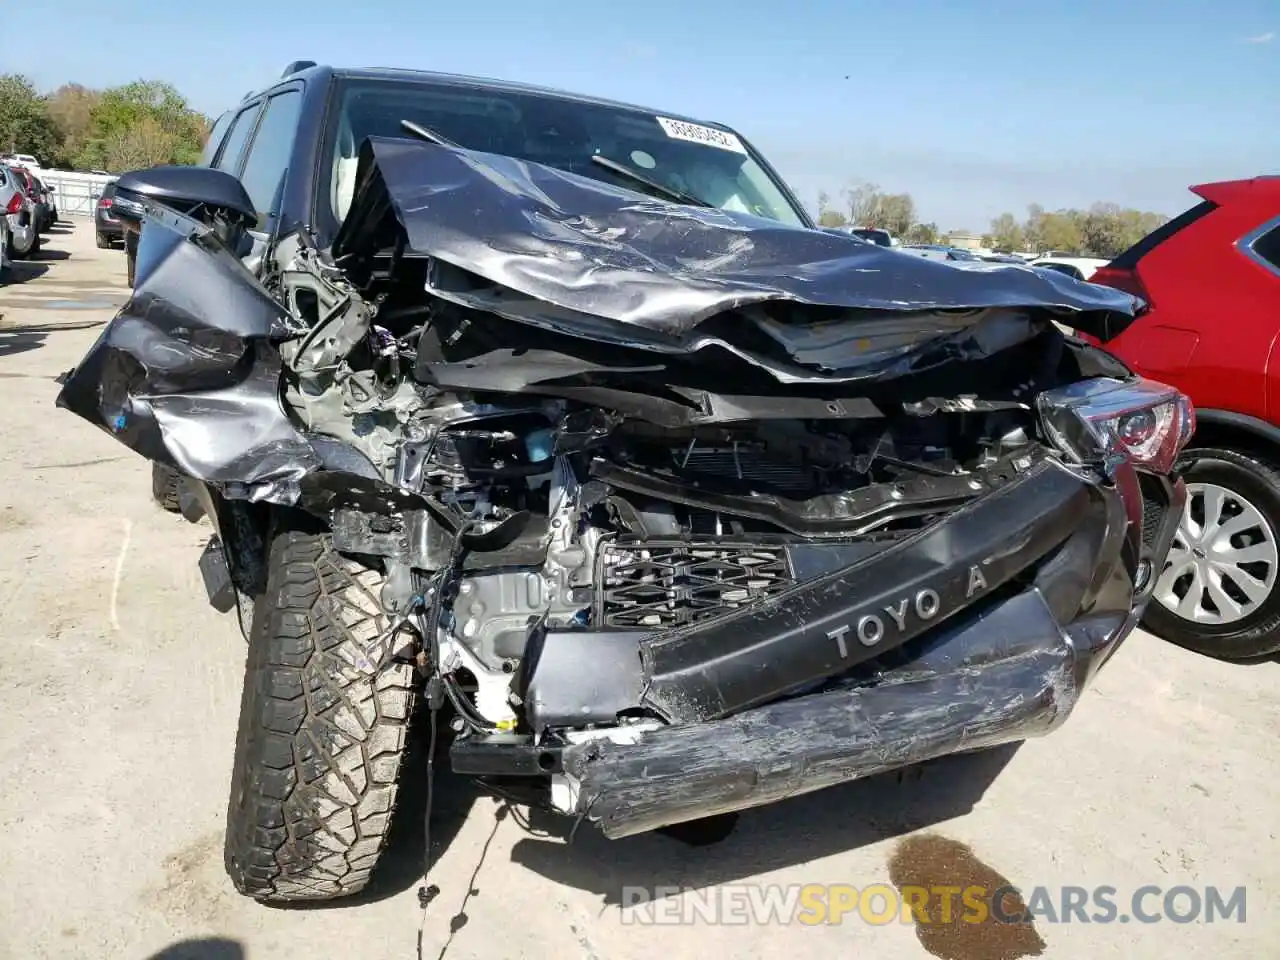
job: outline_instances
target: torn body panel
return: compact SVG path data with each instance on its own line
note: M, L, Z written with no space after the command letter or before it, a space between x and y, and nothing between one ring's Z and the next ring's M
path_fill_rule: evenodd
M129 300L65 382L56 403L100 427L144 456L203 482L236 485L250 491L248 499L287 503L297 500L300 478L321 466L323 459L287 416L280 402L281 362L276 343L293 334L288 313L267 294L234 256L203 227L184 217L156 212L139 239L135 287Z
M646 695L692 707L685 722L634 727L626 736L574 738L560 756L566 811L597 821L607 836L618 837L763 804L957 752L982 748L1048 733L1064 721L1095 674L1137 624L1151 588L1136 583L1137 558L1122 496L1058 474L1036 493L1042 507L1070 505L1073 524L1051 538L1057 545L1018 570L1018 575L951 618L871 659L847 677L798 696L782 698L725 716L708 709L704 677L691 670L646 688ZM1186 494L1180 483L1164 487L1169 508L1151 538L1171 537ZM991 540L1007 534L1025 550L1037 538L1017 535L1018 521L978 509L991 523ZM592 689L590 703L623 697L636 686L609 667L600 673L614 684L604 696ZM886 559L869 559L866 586L849 590L861 599L885 587L876 570ZM941 552L922 537L899 548L927 563L941 559ZM704 667L712 678L731 676L710 650L702 650ZM865 619L853 621L844 636L854 646ZM882 605L881 623L894 619L890 605ZM661 638L630 638L639 649Z
M726 719L646 731L632 744L592 741L567 747L563 756L564 776L573 783L574 813L597 822L608 837L617 838L670 825L757 806L938 757L1045 734L1066 720L1082 690L1076 679L1079 662L1100 657L1128 627L1123 618L1102 622L1099 633L1075 637L1062 631L1035 593L1013 598L995 609L943 627L941 641L955 651L955 667L874 686L851 686L787 700Z

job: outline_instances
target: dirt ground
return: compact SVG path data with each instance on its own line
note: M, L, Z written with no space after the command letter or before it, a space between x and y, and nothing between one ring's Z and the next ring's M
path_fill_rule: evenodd
M222 830L244 652L236 625L207 606L195 561L208 530L164 514L150 502L147 465L103 433L54 406L56 376L74 365L126 295L123 253L96 249L84 223L58 228L40 261L20 266L0 297L0 559L0 810L0 859L6 884L0 904L0 956L7 958L151 958L217 960L280 958L410 958L422 925L422 956L498 960L517 957L666 958L822 956L978 960L1038 955L1073 958L1263 957L1280 952L1276 815L1280 810L1279 663L1227 666L1135 634L1110 663L1063 730L1020 747L934 763L908 774L855 783L744 815L724 841L699 848L656 834L609 843L584 825L570 841L563 825L513 812L442 776L437 796L435 901L419 911L423 791L418 777L405 793L395 844L367 897L322 908L275 910L237 896L222 872ZM1245 921L1054 922L1042 912L1033 926L869 923L855 910L837 924L708 922L695 911L684 924L642 925L646 908L620 908L640 888L683 887L691 900L784 884L999 885L1006 880L1023 890L1112 886L1122 915L1138 887L1246 888Z

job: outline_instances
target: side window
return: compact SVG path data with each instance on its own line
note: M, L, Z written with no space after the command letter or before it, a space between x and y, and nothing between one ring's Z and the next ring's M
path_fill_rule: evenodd
M218 146L225 136L233 115L232 111L226 111L214 123L202 152L199 165L206 167L211 165L216 154Z
M240 178L258 213L258 228L264 228L267 219L276 213L274 203L287 169L295 138L301 106L301 90L294 89L274 96L268 100L265 114L251 145L248 158Z
M1252 251L1256 257L1268 264L1275 272L1280 273L1280 223L1254 240L1251 246Z
M257 103L239 113L234 120L219 159L215 166L220 169L233 173L237 172L248 140L252 132L261 109L262 103Z

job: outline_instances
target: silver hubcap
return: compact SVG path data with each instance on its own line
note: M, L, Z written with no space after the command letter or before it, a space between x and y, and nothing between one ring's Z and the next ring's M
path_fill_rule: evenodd
M1253 613L1272 591L1280 562L1275 533L1261 511L1238 493L1211 483L1188 483L1186 505L1169 554L1154 591L1155 599L1179 617L1199 624L1214 625L1233 623Z

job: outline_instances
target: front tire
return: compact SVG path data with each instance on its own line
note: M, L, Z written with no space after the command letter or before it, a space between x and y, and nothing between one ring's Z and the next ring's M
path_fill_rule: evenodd
M163 509L168 512L177 513L181 511L180 493L181 475L169 468L153 461L152 466L152 478L151 483L153 500Z
M1162 639L1210 657L1231 661L1252 659L1280 651L1280 466L1255 454L1220 448L1200 448L1187 451L1183 476L1188 488L1188 500L1174 545L1159 577L1143 625Z
M396 660L374 675L363 663L388 622L377 598L383 575L335 552L328 533L288 528L276 533L270 545L267 588L255 605L232 776L224 857L226 869L238 891L264 902L327 900L354 894L364 888L384 847L396 798L416 690L414 665Z

